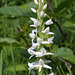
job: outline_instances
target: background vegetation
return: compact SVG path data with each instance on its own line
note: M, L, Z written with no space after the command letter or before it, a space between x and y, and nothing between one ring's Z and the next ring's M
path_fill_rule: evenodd
M31 27L29 26L32 22L30 21L30 17L36 17L36 15L29 9L32 7L36 8L38 7L34 4L33 0L0 0L0 75L28 75L28 67L27 63L30 61L36 60L35 59L35 57L30 60L29 61L29 56L30 56L27 51L27 50L31 45L31 38L29 37L29 33L31 32L33 28L29 28ZM45 58L52 60L52 63L48 65L50 65L54 68L52 69L55 74L56 75L67 75L67 72L70 75L75 75L75 0L47 0L48 6L47 11L46 11L49 16L45 19L49 19L49 17L52 17L54 22L54 23L51 27L51 31L55 32L54 33L54 44L53 44L51 52L55 53L54 54L54 57L50 58L49 56ZM37 75L35 71L36 70L32 70L31 74L33 75Z

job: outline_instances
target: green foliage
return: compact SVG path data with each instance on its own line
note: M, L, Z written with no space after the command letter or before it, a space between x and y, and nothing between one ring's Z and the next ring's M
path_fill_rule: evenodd
M0 56L0 75L2 75L2 55L3 51L1 49Z
M36 9L38 7L34 4L33 0L2 0L2 3L0 0L0 75L14 75L14 71L13 62L11 58L12 58L12 54L11 50L13 51L14 63L15 63L16 73L18 75L28 75L28 67L27 63L30 61L32 61L36 60L35 57L29 60L29 56L30 56L28 52L27 51L30 46L31 48L31 38L29 37L29 33L31 33L32 29L35 29L30 27L29 25L33 23L30 21L30 17L36 17L36 14L33 14L31 10L30 11L31 7L32 7ZM60 27L60 28L58 27L57 23L53 22L55 23L51 26L51 31L55 32L54 33L54 43L52 49L53 50L49 49L50 45L46 46L47 50L49 50L54 53L54 58L52 55L51 59L49 56L47 57L46 58L52 61L52 65L51 62L49 65L53 67L52 71L56 74L54 75L67 75L67 74L71 75L75 75L75 0L51 0L50 2L53 9L54 13L52 13L48 5L48 8L46 12L47 12L48 17L45 18L46 21L52 17L54 21L55 16L57 19L57 21ZM38 73L34 70L32 70L31 73L33 75L37 74ZM65 38L64 39L62 33L60 29L61 28L64 34L65 34ZM65 61L63 62L57 58L60 58ZM67 63L65 63L65 62L69 62L68 63L71 64L71 66L68 65ZM72 65L72 67L72 70L71 68ZM49 74L49 71L48 72Z
M26 11L19 6L10 6L8 7L4 7L0 8L0 14L4 15L8 15L17 16L24 16L28 13Z
M0 46L10 46L10 44L11 42L13 46L19 46L21 44L19 42L14 39L8 38L0 38Z

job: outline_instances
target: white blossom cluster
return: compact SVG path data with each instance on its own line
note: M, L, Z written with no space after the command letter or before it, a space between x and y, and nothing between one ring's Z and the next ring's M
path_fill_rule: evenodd
M39 7L37 10L33 8L31 8L32 12L36 13L38 17L37 19L30 17L30 18L33 23L34 24L30 25L30 27L34 27L35 29L31 31L33 32L28 35L31 37L32 41L32 47L29 48L28 51L30 55L31 55L29 59L30 59L34 56L38 58L39 58L39 60L35 62L30 63L28 62L29 69L28 67L30 73L31 69L34 69L35 68L39 70L39 73L41 71L42 67L45 68L51 69L53 68L45 64L50 62L52 62L48 60L44 60L41 58L47 55L53 55L55 54L46 51L46 49L41 45L46 45L47 44L54 43L52 41L54 37L47 38L46 35L50 35L55 33L51 32L50 33L50 28L49 27L45 28L45 25L49 25L48 26L52 24L53 24L53 23L52 19L50 19L44 23L43 22L44 17L45 18L47 14L46 15L45 11L47 7L47 4L43 4L45 3L44 0L34 0L35 4ZM52 74L54 73L50 74L48 75L54 75ZM36 43L35 41L36 38Z

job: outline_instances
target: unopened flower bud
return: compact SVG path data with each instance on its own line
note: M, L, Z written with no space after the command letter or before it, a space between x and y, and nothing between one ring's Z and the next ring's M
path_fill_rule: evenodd
M43 7L43 11L44 10L47 8L47 4L46 3Z
M40 16L40 17L44 17L44 11L41 11Z
M33 22L37 20L36 19L31 17L30 18Z
M45 25L46 24L47 25L53 24L53 22L51 18L50 20L46 21Z
M41 0L42 3L44 3L44 0Z
M30 9L35 13L38 12L33 8Z
M37 4L39 4L37 0L34 0L35 4L39 5Z
M44 16L45 18L47 14L45 12Z

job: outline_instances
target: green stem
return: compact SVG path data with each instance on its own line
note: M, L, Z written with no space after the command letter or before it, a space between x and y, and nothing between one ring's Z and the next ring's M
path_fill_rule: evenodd
M38 75L43 75L42 70L39 72L38 70Z
M12 46L12 42L10 42L10 46L12 59L14 70L14 75L16 75L16 71L14 58L13 50ZM13 28L11 26L11 39L13 35Z
M0 69L0 75L2 75L2 55L3 51L1 49L0 61L0 67L1 71Z
M12 46L12 43L10 43L11 53L12 59L14 70L14 75L16 75L16 70L15 66L14 57Z
M55 8L57 8L57 1L55 0Z

